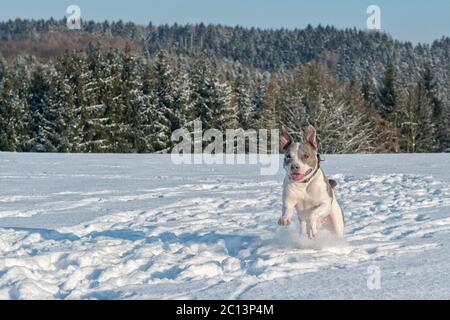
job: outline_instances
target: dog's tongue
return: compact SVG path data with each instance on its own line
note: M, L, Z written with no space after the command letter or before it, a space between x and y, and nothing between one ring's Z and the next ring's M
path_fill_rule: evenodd
M312 171L312 169L309 169L306 173L302 174L303 173L292 173L291 176L293 180L297 182L300 181L304 180L306 176L307 177Z

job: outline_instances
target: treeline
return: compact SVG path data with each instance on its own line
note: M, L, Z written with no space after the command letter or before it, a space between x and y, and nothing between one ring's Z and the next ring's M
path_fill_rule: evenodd
M205 53L233 61L237 61L246 66L272 72L291 69L312 61L319 61L327 65L331 72L342 80L372 81L380 82L389 64L394 64L398 70L398 80L403 86L412 80L417 81L427 65L432 67L438 85L448 84L450 65L449 57L450 45L450 38L438 39L430 45L420 44L416 45L392 39L388 34L379 32L368 32L355 29L337 29L331 26L308 26L304 29L267 29L198 24L178 25L154 25L150 23L144 26L122 21L108 22L83 21L81 31L67 30L66 20L27 20L18 19L0 22L0 43L14 44L18 42L28 43L28 47L19 47L18 50L34 50L34 54L49 55L50 53L39 47L39 42L47 39L51 34L60 45L71 50L79 39L91 38L99 41L115 39L126 39L135 45L153 54L163 50L176 54L200 55ZM68 36L65 43L63 35Z
M36 21L17 20L0 24L0 48L13 42L27 40L36 41L55 32L73 39L96 35L94 40L82 50L68 50L44 57L24 46L16 57L0 58L0 151L68 152L168 152L172 146L170 135L176 129L191 126L194 120L201 119L204 129L215 128L223 131L228 128L267 129L285 127L299 136L308 123L317 126L323 153L383 152L449 152L449 93L448 73L449 57L445 38L431 46L413 46L395 41L383 34L358 32L354 30L340 31L329 27L308 28L304 30L267 30L206 26L140 26L120 23L86 23L83 32L69 33L60 20ZM118 36L128 41L116 45L103 40ZM394 50L381 53L386 47ZM408 59L405 52L412 53Z

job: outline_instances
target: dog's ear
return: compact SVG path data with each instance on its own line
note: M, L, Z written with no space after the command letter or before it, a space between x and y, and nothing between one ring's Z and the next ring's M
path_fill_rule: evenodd
M291 135L283 128L281 131L280 140L280 142L284 151L285 150L289 147L289 145L293 143L293 139Z
M316 150L318 149L317 139L316 134L316 130L313 126L309 126L306 131L305 134L305 142L308 143Z

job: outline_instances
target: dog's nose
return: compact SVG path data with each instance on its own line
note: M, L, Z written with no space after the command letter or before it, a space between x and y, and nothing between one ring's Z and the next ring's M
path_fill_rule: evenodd
M291 170L300 170L300 165L293 163L295 164L291 164Z

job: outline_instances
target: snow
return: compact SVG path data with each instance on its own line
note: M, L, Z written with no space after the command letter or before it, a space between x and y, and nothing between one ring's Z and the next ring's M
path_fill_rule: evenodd
M347 233L345 240L338 240L324 230L315 242L299 238L297 223L286 230L276 225L281 211L282 169L277 176L261 176L259 166L241 165L236 166L172 165L168 155L134 155L24 154L0 153L0 299L317 299L373 299L450 298L450 250L450 155L359 155L325 156L324 171L338 181L337 195L346 215ZM381 290L369 290L367 285L369 268L380 268Z

